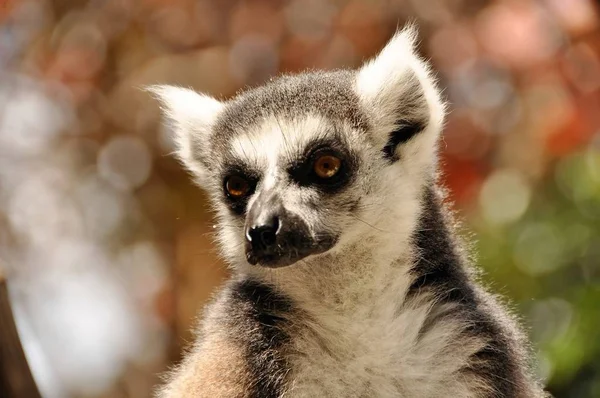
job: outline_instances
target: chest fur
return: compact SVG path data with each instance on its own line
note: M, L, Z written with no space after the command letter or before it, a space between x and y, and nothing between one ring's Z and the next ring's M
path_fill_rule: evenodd
M419 300L408 303L401 303L397 308L357 308L353 315L329 314L320 321L307 321L301 330L292 340L292 351L290 355L291 375L289 389L290 396L299 397L330 396L359 397L403 397L470 396L468 381L460 375L461 371L468 363L470 357L485 345L485 341L475 336L465 337L465 326L459 318L445 317L435 323L436 314L447 313L449 309L435 306L431 300Z

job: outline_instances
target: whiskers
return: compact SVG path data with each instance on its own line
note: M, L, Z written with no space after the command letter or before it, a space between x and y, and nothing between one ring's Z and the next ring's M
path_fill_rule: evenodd
M218 225L220 226L232 228L239 230L243 230L245 226L241 225L223 224ZM215 229L218 227L214 227Z
M373 229L377 231L385 233L389 233L391 231L384 230L373 225L365 221L357 216L353 214L351 214L351 217Z

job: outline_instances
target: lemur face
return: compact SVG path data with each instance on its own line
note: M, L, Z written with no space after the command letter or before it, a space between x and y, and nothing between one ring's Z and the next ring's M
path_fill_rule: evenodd
M224 225L234 225L237 232L232 231L230 240L244 248L245 258L249 263L269 267L280 267L289 265L307 256L327 251L335 245L352 215L358 211L365 186L361 178L362 169L369 165L368 159L361 155L368 146L366 140L362 139L359 128L341 120L336 120L312 109L296 110L297 114L276 111L258 118L253 122L244 123L245 128L228 130L232 122L249 115L256 104L256 98L240 99L215 126L224 142L212 144L223 149L211 178L221 185L221 193L214 196ZM294 91L308 89L296 87ZM268 108L263 103L261 109ZM309 101L301 100L305 104Z
M344 244L367 237L369 229L386 218L387 208L397 208L422 180L430 177L434 162L436 141L443 119L443 106L425 65L413 53L413 31L407 29L395 36L377 57L357 71L342 71L285 76L224 102L184 89L168 86L150 88L164 104L175 131L179 157L210 195L218 216L220 241L225 257L234 264L242 262L265 267L281 267L293 264L307 257L342 248Z

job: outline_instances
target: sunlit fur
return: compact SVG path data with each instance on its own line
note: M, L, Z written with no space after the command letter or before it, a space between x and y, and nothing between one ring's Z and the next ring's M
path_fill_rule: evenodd
M476 281L437 188L437 148L446 110L429 68L414 52L415 30L409 28L395 35L379 55L358 70L283 77L224 103L174 86L150 89L160 98L176 133L180 159L211 196L218 220L218 239L223 256L234 269L235 277L219 294L199 330L198 341L158 395L165 397L218 396L365 397L543 397L543 391L530 375L526 345L512 317ZM223 196L221 167L225 162L239 162L263 173L256 194L248 200L250 207L261 189L274 188L284 197L286 208L306 221L313 237L328 233L337 237L337 244L328 252L308 257L288 267L272 269L249 265L244 258L244 217L232 214ZM307 143L318 138L338 140L354 154L357 166L350 186L338 193L326 196L311 187L301 187L291 181L284 166L302 153ZM214 374L228 362L245 370L239 372ZM322 91L334 88L337 94L327 97ZM226 346L222 356L214 355L218 346ZM227 392L218 385L229 385Z

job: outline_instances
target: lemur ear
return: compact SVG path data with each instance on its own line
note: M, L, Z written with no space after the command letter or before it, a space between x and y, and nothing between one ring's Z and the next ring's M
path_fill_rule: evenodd
M372 120L375 143L381 147L385 157L393 162L403 157L419 155L423 159L432 159L435 155L437 139L443 122L444 106L432 75L427 64L415 54L416 29L412 25L396 34L376 57L365 64L358 72L356 80L356 90L363 108Z
M202 152L208 145L212 126L216 118L223 108L223 103L209 96L201 94L189 89L166 85L154 85L145 89L153 94L161 103L164 114L173 132L177 156L184 166L192 172L201 184L207 172L207 165L202 161L205 157Z

